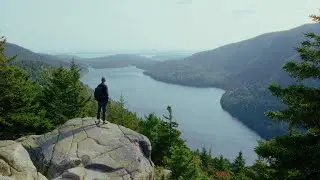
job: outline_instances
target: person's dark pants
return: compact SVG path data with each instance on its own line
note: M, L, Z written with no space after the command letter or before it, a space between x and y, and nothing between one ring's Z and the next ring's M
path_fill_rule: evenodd
M102 110L102 120L105 121L106 119L106 110L107 102L98 102L98 106L97 119L100 119L101 108Z

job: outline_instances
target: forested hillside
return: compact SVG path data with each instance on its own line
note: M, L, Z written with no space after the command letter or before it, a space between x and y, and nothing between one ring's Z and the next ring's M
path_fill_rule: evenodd
M25 70L30 74L32 78L35 78L36 74L39 73L42 67L46 68L51 67L60 67L58 66L68 67L70 66L71 58L60 58L56 56L47 54L37 53L17 45L10 43L6 42L4 45L5 49L4 50L4 55L8 57L11 57L16 56L16 57L11 63L18 65L20 67ZM81 74L85 74L88 70L86 65L77 62L81 68Z
M283 71L282 66L288 59L300 60L295 49L304 38L304 32L311 32L320 33L320 24L307 24L290 30L264 34L254 38L247 40L223 46L213 50L197 53L182 60L161 62L147 69L146 74L157 80L172 83L191 86L208 87L219 87L227 90L221 100L221 106L242 122L265 138L270 138L272 135L285 132L282 126L269 120L264 114L265 110L281 108L282 104L267 90L268 85L273 82L277 83L281 85L286 85L294 83L294 80ZM309 81L307 85L315 85L314 83Z

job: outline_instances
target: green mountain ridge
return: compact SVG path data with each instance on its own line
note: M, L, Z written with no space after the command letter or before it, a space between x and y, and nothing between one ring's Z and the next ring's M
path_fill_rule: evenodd
M286 130L286 125L276 123L268 119L264 114L265 111L276 109L283 106L267 89L268 85L274 82L283 85L288 85L296 82L283 71L282 66L288 59L292 59L299 60L295 48L306 38L302 35L306 32L311 32L320 33L320 24L307 24L289 30L277 32L268 33L246 40L226 45L212 50L196 53L188 57L181 60L169 61L161 62L147 69L144 73L157 80L175 84L200 87L217 87L227 90L221 100L221 106L245 125L256 132L262 137L267 139L277 134L283 134ZM306 81L305 84L313 86L319 83L314 81Z
M40 53L36 53L28 49L22 47L15 44L9 43L8 42L4 44L4 55L8 57L16 56L16 57L11 63L17 65L23 69L28 72L29 75L33 78L35 78L38 73L40 72L41 68L58 67L60 66L65 67L69 67L70 65L70 61L73 59L66 57L64 58L52 55ZM77 62L82 69L81 71L81 75L84 75L87 71L88 73L88 66L78 61Z

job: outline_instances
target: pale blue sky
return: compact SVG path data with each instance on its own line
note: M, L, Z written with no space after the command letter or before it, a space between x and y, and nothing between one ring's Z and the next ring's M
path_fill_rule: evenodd
M266 32L289 29L310 22L308 16L313 13L319 13L320 0L50 0L0 0L0 35L6 36L9 41L38 52L108 51L144 50L156 49L161 50L208 50L229 43L253 37Z

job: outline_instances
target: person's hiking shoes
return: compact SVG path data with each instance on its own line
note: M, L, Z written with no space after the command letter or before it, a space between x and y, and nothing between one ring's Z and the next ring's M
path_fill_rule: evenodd
M100 119L97 119L95 122L95 123L98 127L100 124Z
M98 119L94 121L96 122L95 123L99 128L102 121L102 125L107 124L109 123L105 120L104 121L99 119Z

